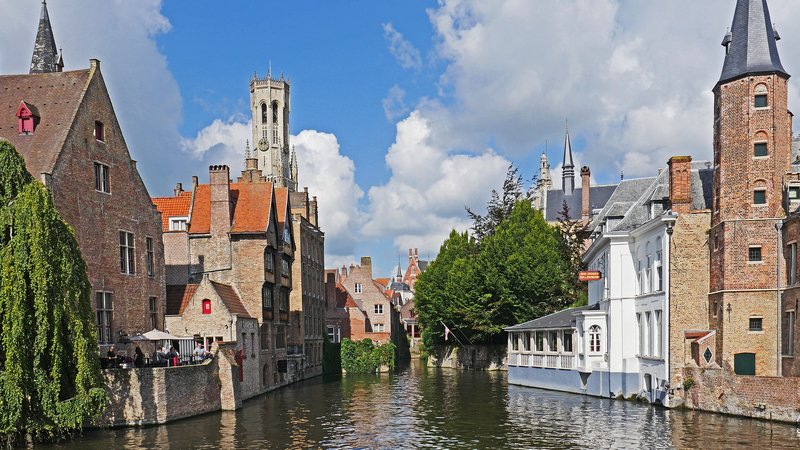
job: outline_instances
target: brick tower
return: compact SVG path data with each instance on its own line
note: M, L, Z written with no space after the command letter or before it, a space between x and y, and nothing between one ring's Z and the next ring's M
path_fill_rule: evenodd
M723 41L726 53L722 74L714 89L714 167L712 227L710 231L710 267L709 322L717 331L717 362L729 362L738 373L768 376L780 375L777 339L779 328L777 317L778 288L784 282L778 278L780 232L776 226L784 217L784 178L790 168L791 146L791 116L787 103L788 74L781 64L776 43L780 38L773 28L766 0L738 0L732 26Z

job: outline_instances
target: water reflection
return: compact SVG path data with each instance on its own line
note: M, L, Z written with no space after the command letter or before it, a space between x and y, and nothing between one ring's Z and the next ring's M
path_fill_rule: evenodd
M210 414L157 427L86 432L86 436L61 447L88 449L131 448L414 448L662 448L800 448L800 439L794 426L676 410L666 410L636 403L599 399L507 385L505 373L461 372L444 369L428 369L415 362L392 375L358 376L330 379L317 378L246 402L240 411Z

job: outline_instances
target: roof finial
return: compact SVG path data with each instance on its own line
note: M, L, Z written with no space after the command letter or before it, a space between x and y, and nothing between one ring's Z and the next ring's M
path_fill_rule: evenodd
M271 79L272 70L271 63L271 59L269 60L268 75L268 79Z
M249 140L250 139L246 140L245 157L246 159L250 159L251 157L249 141Z

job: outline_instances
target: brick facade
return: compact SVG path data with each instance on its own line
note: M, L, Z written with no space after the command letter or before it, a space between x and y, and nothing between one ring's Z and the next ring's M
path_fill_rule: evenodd
M102 75L99 61L92 59L89 70L22 75L0 76L0 103L12 106L15 112L21 99L35 106L41 115L41 121L32 134L20 134L17 129L17 119L12 111L0 120L0 136L14 144L25 160L30 173L49 188L61 217L74 228L93 291L93 309L97 308L97 292L111 293L111 333L100 336L102 352L110 344L126 343L126 337L163 327L165 293L164 286L164 253L161 235L161 221L127 147ZM120 231L133 234L133 263L131 269L122 274L120 256ZM107 168L108 185L96 190L95 163ZM152 271L148 270L148 258L152 258ZM94 136L99 123L101 136ZM148 252L148 241L153 253ZM153 298L155 309L150 309Z

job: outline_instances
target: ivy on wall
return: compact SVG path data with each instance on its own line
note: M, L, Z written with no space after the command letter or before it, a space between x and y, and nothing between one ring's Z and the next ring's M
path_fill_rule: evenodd
M102 382L97 354L95 329L91 304L91 287L73 230L60 217L54 206L50 192L27 173L23 160L10 143L0 140L0 297L0 433L6 445L59 440L80 431L87 418L98 417L108 401Z
M395 366L395 360L396 346L393 342L388 342L376 347L372 340L367 338L360 341L353 341L346 338L341 341L341 365L343 370L348 373L376 373L383 365L393 370Z

